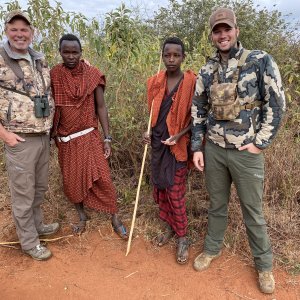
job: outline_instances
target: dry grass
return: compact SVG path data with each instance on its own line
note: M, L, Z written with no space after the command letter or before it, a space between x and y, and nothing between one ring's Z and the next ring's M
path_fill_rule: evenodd
M299 175L300 157L300 143L297 137L299 125L296 123L283 129L270 149L265 152L266 172L264 199L264 209L275 256L275 263L284 266L288 270L295 273L300 273L300 191L300 179ZM207 210L209 203L204 181L204 176L196 171L192 171L189 176L187 184L187 209L189 224L189 237L192 243L200 250L202 246L207 226ZM68 202L63 193L62 186L62 180L58 163L56 149L52 149L52 154L50 164L50 176L49 187L43 207L46 221L59 221L65 229L64 234L71 233L70 224L77 221L77 214L72 204ZM152 199L152 192L149 183L149 165L147 165L137 215L136 228L133 235L141 235L150 241L161 231L161 225L158 219L158 210ZM234 188L233 187L229 207L228 228L225 235L224 246L230 249L231 253L236 253L243 256L246 262L252 264L252 258L249 248L241 213L239 202ZM125 222L129 225L131 221L135 197L137 181L139 175L130 169L112 169L112 174L118 191L120 214ZM4 160L2 151L0 157L0 210L1 214L0 223L0 241L11 241L16 240L14 225L11 216L10 199ZM108 215L88 210L91 220L88 224L87 231L94 231L109 223L110 219ZM111 166L115 166L113 160Z

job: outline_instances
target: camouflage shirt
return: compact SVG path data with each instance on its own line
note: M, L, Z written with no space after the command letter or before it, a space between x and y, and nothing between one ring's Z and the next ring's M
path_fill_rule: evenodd
M2 86L25 93L22 80L17 77L11 69L5 62L2 56L0 55L0 120L2 124L8 131L24 133L49 133L52 123L54 112L54 103L50 91L50 75L49 70L42 54L37 52L30 48L29 49L29 59L22 58L16 53L12 51L7 41L3 46L8 56L13 59L17 60L24 74L24 80L30 95L30 96L22 95L12 91L7 90L1 87ZM30 97L44 94L49 94L50 116L42 118L36 118L34 111L34 102ZM42 72L45 83L45 91L40 72L36 68L36 60L41 60Z
M213 83L213 78L214 70L217 70L219 82L224 83L232 82L233 74L237 67L240 58L244 50L240 42L237 47L231 50L227 66L221 65L218 51L208 60L207 64L200 69L197 79L195 94L193 98L192 111L192 151L202 151L204 138L223 148L236 149L242 146L253 142L258 148L263 149L269 145L277 132L285 109L285 98L278 66L270 55L263 51L255 50L251 51L246 60L245 64L241 67L237 84L237 96L241 105L250 104L260 100L261 105L253 108L241 110L238 116L233 120L215 120L210 109L211 98L210 97L210 89Z

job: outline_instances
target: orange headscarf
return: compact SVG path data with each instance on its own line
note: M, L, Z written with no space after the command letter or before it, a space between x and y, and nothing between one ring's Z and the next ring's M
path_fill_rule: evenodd
M184 76L179 86L177 91L174 95L172 100L173 102L166 121L170 136L177 134L190 125L191 117L191 106L195 88L196 80L196 75L191 71L189 70L184 72ZM147 94L149 111L151 111L152 102L153 104L152 119L151 125L153 128L156 124L160 109L161 104L164 98L167 86L167 75L166 71L162 71L156 75L149 78L147 82ZM177 161L187 161L188 157L187 148L190 139L190 135L188 132L178 141L176 145L170 146L170 151L174 154Z

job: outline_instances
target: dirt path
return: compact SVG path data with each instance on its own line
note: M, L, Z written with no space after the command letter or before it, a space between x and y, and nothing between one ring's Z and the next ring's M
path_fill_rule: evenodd
M150 243L138 237L134 240L132 250L128 257L125 257L126 243L118 239L110 230L102 227L100 232L95 230L78 237L72 237L67 240L47 244L55 256L47 262L37 262L21 253L20 250L0 247L0 278L1 282L0 299L120 299L234 299L268 299L273 300L300 299L300 276L293 277L280 270L275 270L277 288L274 295L262 295L257 289L257 277L253 268L247 265L236 256L232 256L226 251L218 261L213 262L212 267L205 272L197 273L192 268L192 258L187 266L176 265L173 246L157 249ZM196 254L193 248L190 257L194 258Z

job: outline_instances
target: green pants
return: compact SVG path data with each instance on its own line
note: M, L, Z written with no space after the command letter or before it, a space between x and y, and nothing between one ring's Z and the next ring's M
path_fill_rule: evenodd
M205 166L206 184L210 199L210 206L208 212L208 231L205 240L204 251L209 254L214 255L218 253L221 249L227 224L228 204L232 182L235 184L240 201L246 230L256 269L260 271L267 271L272 269L272 252L262 208L263 185L264 175L264 158L262 153L258 154L249 153L247 150L243 151L222 148L208 141L205 147Z

